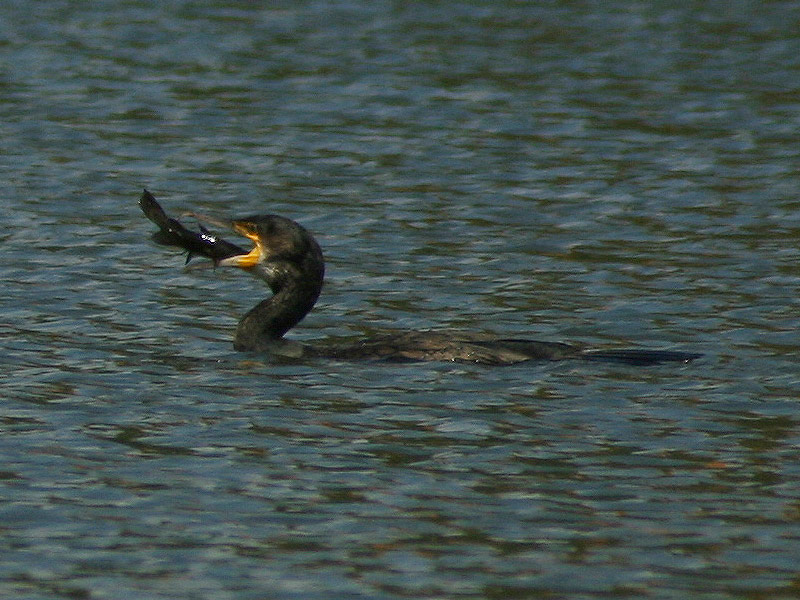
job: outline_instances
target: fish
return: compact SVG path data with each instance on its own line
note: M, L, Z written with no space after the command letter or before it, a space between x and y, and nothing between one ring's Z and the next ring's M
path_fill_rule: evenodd
M235 244L216 236L200 223L198 227L199 231L193 231L189 229L176 219L168 216L152 194L145 188L139 201L139 205L146 217L159 227L159 231L153 234L152 238L154 242L160 245L180 247L187 252L186 265L190 262L193 257L198 256L210 259L216 267L220 261L237 255L248 254L248 251Z

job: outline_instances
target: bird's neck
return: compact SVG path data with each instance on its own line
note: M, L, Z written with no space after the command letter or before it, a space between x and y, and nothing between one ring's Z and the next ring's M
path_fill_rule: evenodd
M235 350L246 351L267 350L288 331L304 318L314 305L321 291L322 279L313 277L306 280L297 279L285 282L274 295L262 301L244 315L237 327L234 343Z

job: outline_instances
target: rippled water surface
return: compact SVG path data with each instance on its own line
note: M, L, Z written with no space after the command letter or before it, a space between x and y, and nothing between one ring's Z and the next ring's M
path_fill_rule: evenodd
M156 2L110 0L88 4L56 0L0 6L0 173L2 177L2 401L0 405L0 597L29 599L656 598L776 598L800 595L800 377L797 340L800 279L800 38L796 2L304 2ZM135 200L147 185L173 214L192 209L220 216L272 212L295 218L316 233L327 254L328 281L317 309L290 335L301 340L367 333L384 327L455 328L601 345L679 348L705 353L697 363L646 368L569 362L496 368L450 363L400 364L281 360L233 352L230 342L237 318L268 291L233 272L183 271L181 255L155 246Z

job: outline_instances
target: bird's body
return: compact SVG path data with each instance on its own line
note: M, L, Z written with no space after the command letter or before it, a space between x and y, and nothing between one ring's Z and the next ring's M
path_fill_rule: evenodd
M146 216L160 228L153 238L158 244L178 246L193 255L204 256L220 266L237 266L266 281L273 293L246 313L237 326L233 344L237 350L267 352L296 357L330 357L349 360L452 361L500 365L513 364L531 360L561 360L565 359L602 360L644 365L668 361L686 362L698 358L699 354L676 351L637 349L595 349L557 342L499 338L481 334L435 331L391 331L349 344L320 344L309 346L285 340L283 336L310 311L318 299L324 281L324 261L321 249L311 234L295 221L276 215L259 215L222 223L254 242L254 248L249 252L202 229L198 232L190 231L178 221L167 216L151 194L146 189L139 203Z

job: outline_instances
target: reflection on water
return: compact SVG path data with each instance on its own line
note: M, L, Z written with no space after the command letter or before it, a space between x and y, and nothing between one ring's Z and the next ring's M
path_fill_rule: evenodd
M301 2L261 6L210 1L164 5L109 0L91 8L51 1L31 12L11 3L0 8L0 38L6 61L0 72L0 170L4 178L3 407L0 413L0 595L11 597L278 598L459 598L648 596L652 597L796 596L796 546L800 533L796 345L799 213L796 192L799 39L786 19L789 3L678 6L473 3L464 6ZM180 258L153 246L135 201L145 184L173 208L223 215L274 212L296 218L316 233L327 255L329 277L320 304L293 335L305 341L384 327L447 327L604 344L687 348L707 353L701 363L640 369L616 365L566 363L492 368L449 364L395 365L276 361L231 351L235 320L267 291L231 272L182 272Z

